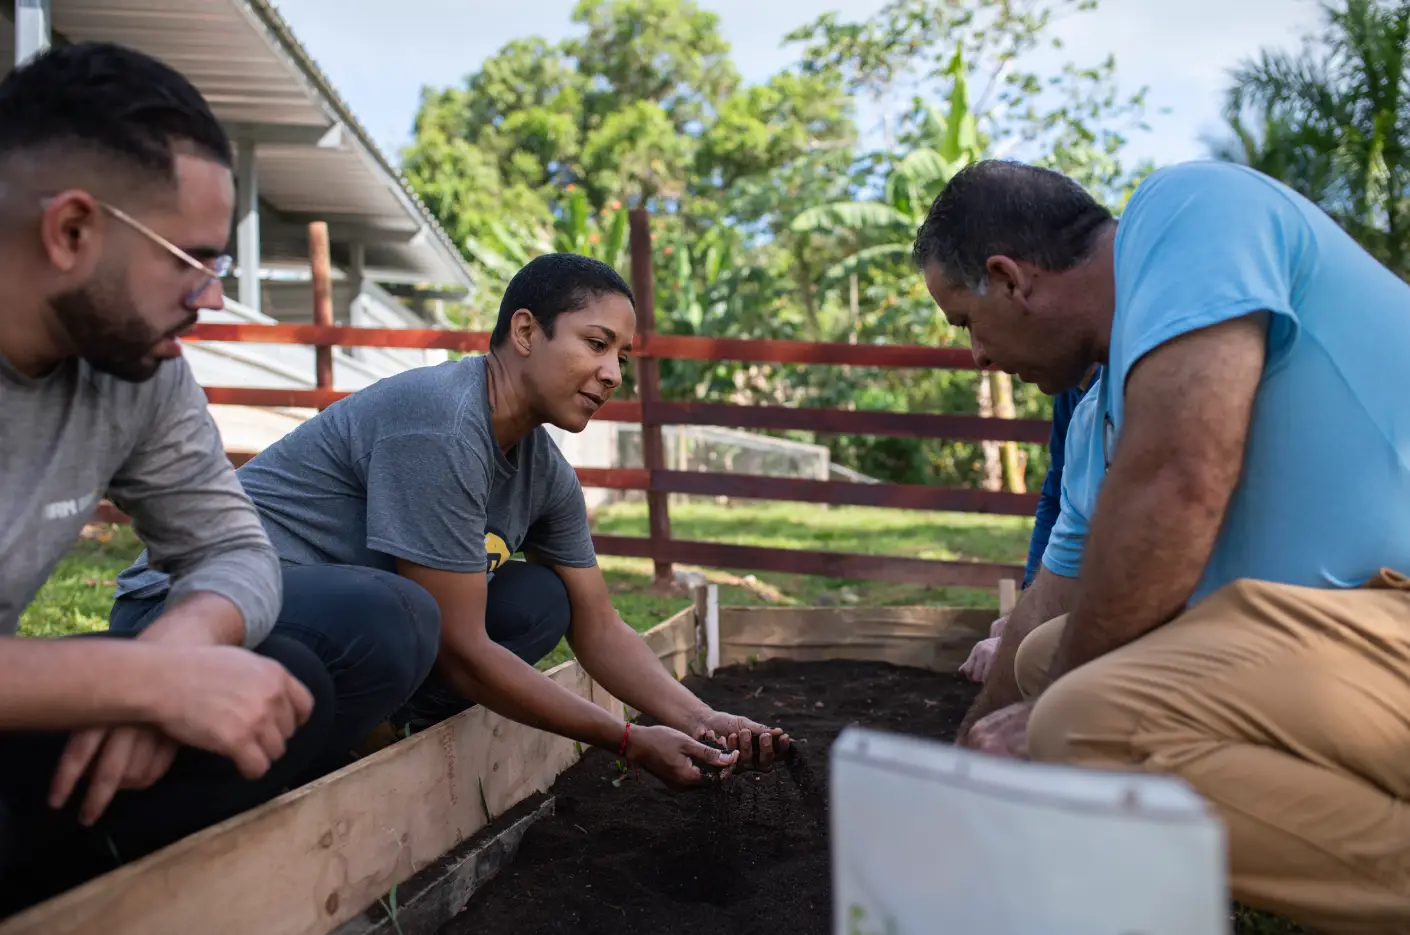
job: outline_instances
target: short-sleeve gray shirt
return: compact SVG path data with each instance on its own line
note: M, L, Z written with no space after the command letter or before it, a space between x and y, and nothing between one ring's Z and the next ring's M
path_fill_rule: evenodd
M549 564L587 568L597 563L583 499L575 473L542 425L505 454L493 439L484 357L469 357L388 377L336 403L261 452L237 472L282 560L294 564L344 564L395 570L397 558L439 570L458 572L491 572L514 553L531 550ZM164 576L145 567L145 555L119 576L118 595L155 596L165 591Z

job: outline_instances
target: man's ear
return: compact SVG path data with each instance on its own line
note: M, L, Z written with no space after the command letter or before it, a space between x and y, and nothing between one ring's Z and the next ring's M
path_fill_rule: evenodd
M104 222L101 209L95 199L87 191L71 190L45 200L40 218L41 247L50 263L62 273L82 273L83 267L95 264L100 253Z
M986 264L986 271L989 277L991 290L1001 290L1010 295L1027 295L1031 286L1031 279L1020 265L1009 257L998 255L989 258Z
M537 321L529 310L521 308L515 311L512 316L509 332L509 341L514 352L525 359L531 355L534 342L538 330Z

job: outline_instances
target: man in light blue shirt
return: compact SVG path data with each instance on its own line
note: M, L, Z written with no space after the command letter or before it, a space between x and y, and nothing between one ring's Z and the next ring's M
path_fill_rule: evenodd
M1410 315L1410 287L1377 262L1315 205L1265 175L1227 163L1191 163L1160 170L1138 188L1119 223L1075 183L1046 169L986 161L957 174L935 202L916 239L915 254L934 299L952 323L968 328L975 357L1055 393L1074 384L1094 362L1104 365L1085 472L1087 490L1100 486L1088 528L1066 561L1081 565L1061 617L1013 638L1051 645L1042 683L1022 685L1024 700L971 720L961 742L989 752L1088 766L1176 773L1209 799L1227 824L1234 897L1326 933L1410 931L1410 610Z

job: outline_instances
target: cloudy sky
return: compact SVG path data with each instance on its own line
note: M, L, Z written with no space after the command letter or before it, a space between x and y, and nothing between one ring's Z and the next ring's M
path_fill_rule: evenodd
M575 0L342 0L277 0L277 7L377 141L393 159L408 140L422 85L454 85L511 39L537 34L554 41L575 31L570 16ZM1103 0L1098 11L1070 17L1058 27L1066 48L1049 56L1054 67L1065 59L1092 65L1114 52L1123 91L1151 88L1151 132L1133 139L1132 154L1167 163L1206 155L1202 137L1219 129L1219 108L1228 70L1266 46L1294 47L1301 36L1318 26L1318 10L1313 0ZM720 14L723 34L732 45L735 63L746 81L761 81L795 59L794 50L780 46L783 34L823 13L835 10L845 18L862 18L883 6L885 0L699 0L702 6Z

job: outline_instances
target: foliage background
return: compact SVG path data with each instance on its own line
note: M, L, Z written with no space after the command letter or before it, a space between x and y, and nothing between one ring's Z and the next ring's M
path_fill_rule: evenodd
M936 311L907 255L913 231L947 178L972 159L1003 156L1049 166L1071 174L1117 213L1152 166L1124 159L1126 141L1145 127L1145 91L1124 98L1117 90L1115 56L1038 73L1027 66L1036 50L1061 46L1053 27L1061 18L1091 16L1097 0L894 0L869 19L850 22L830 13L800 25L785 41L798 53L794 64L756 85L742 83L715 16L690 0L581 0L572 14L577 33L559 44L530 36L510 42L455 87L425 89L403 165L409 180L456 238L481 279L481 296L456 314L465 327L489 328L506 279L534 254L561 249L594 255L627 273L625 210L642 204L652 211L658 328L666 333L934 345L966 343ZM1309 194L1401 275L1407 272L1410 113L1403 67L1410 0L1349 0L1326 10L1326 30L1297 55L1267 52L1230 76L1227 137L1209 142L1213 156L1247 162ZM903 411L977 412L1047 419L1052 402L1033 387L969 373L669 361L662 366L665 398ZM1036 490L1048 465L1044 445L996 446L927 439L786 433L829 446L835 461L883 480ZM862 110L880 116L880 126L858 126Z

